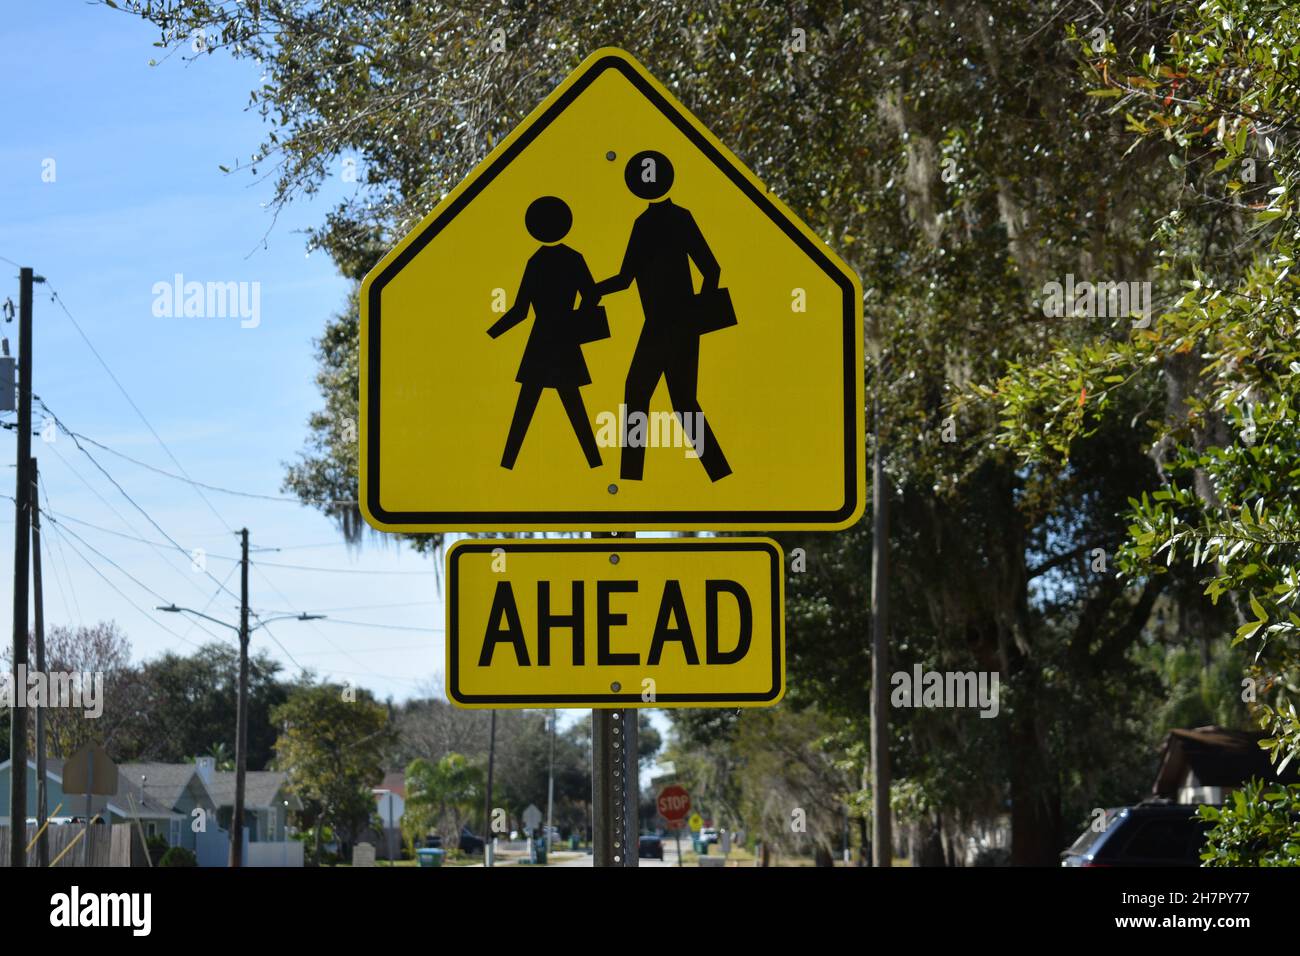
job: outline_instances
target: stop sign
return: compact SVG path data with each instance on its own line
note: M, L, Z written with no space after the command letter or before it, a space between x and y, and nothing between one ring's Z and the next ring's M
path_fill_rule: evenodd
M691 807L690 799L686 790L678 785L669 785L661 790L658 797L657 803L659 814L669 821L679 821L685 818L690 811Z

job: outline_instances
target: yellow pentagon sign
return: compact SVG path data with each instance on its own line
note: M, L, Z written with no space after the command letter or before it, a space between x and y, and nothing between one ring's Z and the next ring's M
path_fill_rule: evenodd
M783 560L778 543L760 538L480 539L457 541L447 554L446 674L449 700L465 708L542 707L608 708L698 706L771 706L784 695Z
M497 530L846 528L860 517L864 502L861 293L856 275L631 56L607 48L591 56L365 277L361 297L361 511L374 527L388 531Z

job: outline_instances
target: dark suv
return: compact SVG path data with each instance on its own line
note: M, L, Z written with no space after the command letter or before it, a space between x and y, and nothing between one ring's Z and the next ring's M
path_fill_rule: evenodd
M1212 825L1196 816L1197 806L1149 804L1106 810L1106 827L1099 832L1090 826L1069 848L1061 853L1062 867L1115 867L1200 866L1206 831Z

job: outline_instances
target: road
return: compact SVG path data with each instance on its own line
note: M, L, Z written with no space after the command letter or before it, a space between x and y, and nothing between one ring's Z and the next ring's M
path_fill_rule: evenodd
M644 858L639 859L638 866L655 868L676 866L678 862L674 840L670 838L664 838L663 842L664 850L664 860ZM584 853L581 857L557 860L553 865L559 867L593 867L593 856ZM684 838L682 842L684 851L689 850L690 844L689 838Z

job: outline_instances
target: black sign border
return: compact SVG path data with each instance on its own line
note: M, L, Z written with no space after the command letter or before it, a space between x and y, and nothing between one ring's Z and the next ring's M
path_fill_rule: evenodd
M604 538L545 541L530 540L488 539L458 542L447 558L447 694L454 703L470 706L489 706L564 705L575 708L588 708L594 704L646 706L705 704L725 705L733 702L766 703L780 698L783 688L784 650L783 563L779 548L773 542L731 539L687 539L690 543L665 539ZM655 694L654 704L645 704L638 692L598 694L462 695L459 686L459 597L458 593L459 559L462 554L491 553L497 549L505 551L543 553L604 552L762 551L771 557L772 620L772 687L769 691L731 694Z
M843 524L858 508L858 454L856 377L862 373L855 348L856 324L855 284L756 187L636 70L622 57L611 54L596 61L484 170L374 279L368 290L367 507L374 519L382 524L484 530L568 524L609 527L680 527L686 525L747 526L759 529L779 525L805 526ZM381 299L383 288L521 152L593 82L608 69L618 70L816 263L843 290L844 382L844 505L835 511L753 510L609 511L387 511L379 501L379 424Z

